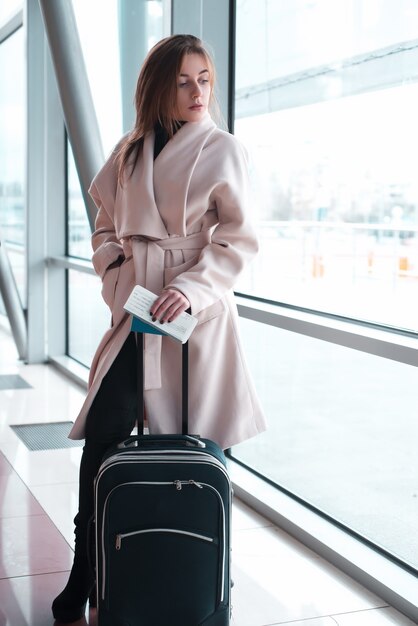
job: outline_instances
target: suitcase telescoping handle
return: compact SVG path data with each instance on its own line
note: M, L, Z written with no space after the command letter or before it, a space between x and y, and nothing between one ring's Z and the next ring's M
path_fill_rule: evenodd
M138 413L137 417L138 427L138 434L144 434L144 336L142 332L137 332L137 379L138 401ZM189 435L188 412L188 386L189 364L189 358L188 341L182 347L182 435Z
M147 444L148 448L153 445L160 446L162 444L167 445L167 442L171 440L176 444L183 447L188 447L192 446L200 448L206 448L206 443L196 437L189 435L182 436L181 438L177 435L166 435L163 437L157 435L153 436L147 436ZM131 436L116 446L120 449L135 448L140 446L140 437L136 436Z

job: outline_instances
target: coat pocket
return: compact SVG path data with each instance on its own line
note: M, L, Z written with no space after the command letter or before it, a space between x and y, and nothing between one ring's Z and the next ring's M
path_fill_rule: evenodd
M132 260L132 255L124 260L120 266L114 268L108 269L105 273L103 277L102 286L102 296L106 304L112 309L115 303L115 296L118 284L121 274L124 270L126 265Z
M111 269L107 269L103 277L102 288L101 293L103 299L108 306L112 308L114 302L116 287L119 275L120 270L120 266Z

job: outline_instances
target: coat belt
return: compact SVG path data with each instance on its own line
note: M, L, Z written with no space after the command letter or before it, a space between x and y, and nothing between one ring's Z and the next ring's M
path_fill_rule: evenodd
M129 240L132 248L136 276L145 276L145 287L154 293L160 295L164 287L165 252L169 250L193 250L200 251L211 242L211 230L207 230L182 237L172 237L154 240L141 236L131 236ZM145 339L144 368L144 390L161 388L161 351L162 339L160 335L146 334ZM144 256L135 252L137 246L146 246L146 251L145 255L146 261L145 273L143 267L136 266Z

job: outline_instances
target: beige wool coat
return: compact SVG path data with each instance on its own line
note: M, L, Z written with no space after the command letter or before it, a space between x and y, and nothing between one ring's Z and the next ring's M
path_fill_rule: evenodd
M189 379L189 432L214 440L224 449L255 435L265 429L265 420L248 371L238 333L237 314L232 289L242 269L257 251L257 241L248 219L248 187L246 155L236 137L218 129L208 114L200 122L183 124L154 161L154 132L145 135L143 148L131 177L121 186L117 181L117 169L113 153L92 182L90 193L99 209L92 239L94 268L102 279L102 295L111 310L112 322L97 349L91 365L88 394L70 434L73 439L83 438L86 416L102 381L130 332L131 318L122 308L134 285L140 284L157 294L169 287L181 291L191 303L192 314L199 319L189 341L190 374ZM154 434L181 432L181 345L168 337L145 335L145 405L150 431ZM120 267L107 269L121 254L124 259Z

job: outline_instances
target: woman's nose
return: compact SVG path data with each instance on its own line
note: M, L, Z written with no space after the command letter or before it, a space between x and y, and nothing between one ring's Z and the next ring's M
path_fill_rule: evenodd
M193 91L193 98L200 97L202 95L202 91L199 85L197 83Z

